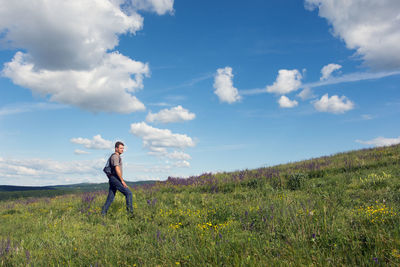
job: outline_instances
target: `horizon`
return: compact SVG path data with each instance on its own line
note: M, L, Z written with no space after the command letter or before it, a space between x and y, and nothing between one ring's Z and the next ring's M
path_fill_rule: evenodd
M198 177L204 174L208 174L217 175L223 173L231 173L249 170L252 171L252 170L263 169L273 168L284 165L300 163L300 162L314 160L321 158L328 157L334 157L341 154L352 153L352 152L369 150L377 148L381 148L382 149L399 145L397 144L393 145L389 145L385 146L364 148L353 150L343 151L328 155L322 155L318 157L303 159L296 161L292 161L283 163L279 163L274 165L268 166L261 166L257 168L251 169L240 169L227 172L228 171L212 172L206 172L196 175L184 177L170 177L172 178L185 179L193 177ZM21 187L46 187L69 186L76 186L82 184L94 184L92 185L101 184L108 184L108 181L104 181L94 182L87 182L75 183L55 185L18 185L0 184L0 186ZM169 177L164 180L143 180L133 181L125 180L125 182L130 183L153 182L163 182L167 181Z
M362 149L400 144L400 19L400 4L395 0L380 3L351 0L346 6L326 0L272 1L251 0L245 4L226 0L193 2L178 0L139 0L68 2L57 0L46 3L35 1L22 5L4 1L0 9L0 184L19 186L49 186L85 183L106 183L107 179L102 170L117 140L123 141L126 147L123 157L124 179L130 182L153 180L162 181L170 177L188 177L208 173L228 172L273 166Z

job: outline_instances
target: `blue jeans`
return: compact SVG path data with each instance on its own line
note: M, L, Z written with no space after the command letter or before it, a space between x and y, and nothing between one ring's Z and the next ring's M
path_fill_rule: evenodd
M109 179L109 193L106 201L102 209L102 215L106 215L109 208L114 199L116 191L120 191L121 193L125 195L126 201L126 206L128 213L133 213L132 200L132 194L129 188L125 188L122 184L122 183L118 178L114 176L110 176Z

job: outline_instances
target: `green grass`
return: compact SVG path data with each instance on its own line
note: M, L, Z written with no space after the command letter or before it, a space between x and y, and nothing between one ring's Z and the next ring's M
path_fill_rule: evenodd
M185 180L172 178L148 188L144 187L133 190L135 217L131 220L126 214L124 197L118 193L105 219L99 214L106 197L106 193L93 193L94 199L91 203L84 200L87 193L73 194L48 198L29 198L0 202L0 265L9 266L33 265L38 266L58 265L63 266L266 266L308 265L327 266L367 266L378 264L398 266L400 262L400 145L390 147L356 151L271 167L227 173L207 174Z

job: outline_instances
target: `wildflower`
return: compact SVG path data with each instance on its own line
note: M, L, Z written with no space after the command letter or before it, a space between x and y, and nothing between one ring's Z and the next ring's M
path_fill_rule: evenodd
M392 256L396 258L400 258L400 255L398 250L397 249L393 249L392 252Z
M30 254L31 253L27 250L25 250L25 255L28 262L30 261L30 256L31 258Z

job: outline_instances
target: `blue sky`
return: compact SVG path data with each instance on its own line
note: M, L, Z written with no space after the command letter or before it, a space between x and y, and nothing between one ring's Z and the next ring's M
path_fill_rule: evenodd
M230 171L268 166L362 148L400 143L400 92L400 3L396 0L375 1L345 0L224 1L143 0L33 1L11 2L0 0L0 184L19 185L48 185L107 181L101 169L111 152L115 141L122 140L127 146L123 156L125 180L132 181L153 179L163 180L170 176L186 177L207 172Z

